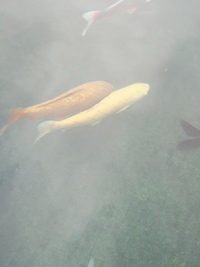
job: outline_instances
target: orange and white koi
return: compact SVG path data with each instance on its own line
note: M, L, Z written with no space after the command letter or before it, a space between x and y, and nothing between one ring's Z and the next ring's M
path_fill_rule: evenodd
M149 89L149 85L144 83L136 83L115 91L106 97L97 104L91 108L66 119L61 121L47 121L39 124L38 129L39 134L35 141L36 142L41 138L50 132L62 129L67 129L87 125L91 124L94 125L101 121L103 119L112 114L118 113L126 109L135 102L139 100L144 97L148 93Z
M117 2L108 7L104 10L100 11L91 11L84 13L82 17L87 21L87 24L85 28L82 33L82 36L85 36L88 30L93 23L97 20L110 16L119 12L120 11L125 10L130 14L134 13L136 11L137 7L137 5L141 2L149 2L152 0L118 0Z
M110 83L103 81L95 81L89 82L78 86L78 87L74 88L59 96L45 102L32 106L25 108L15 108L10 111L10 118L8 122L0 131L0 136L6 131L8 127L21 118L36 119L46 117L51 117L59 120L67 117L71 114L77 113L84 110L88 109L96 104L113 91L113 87Z

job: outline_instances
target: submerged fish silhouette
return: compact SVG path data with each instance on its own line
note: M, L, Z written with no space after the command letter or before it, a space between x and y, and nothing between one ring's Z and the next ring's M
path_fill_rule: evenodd
M129 107L129 106L143 97L148 93L149 89L149 85L142 83L136 83L115 91L106 97L100 102L93 107L89 109L75 115L67 119L58 122L54 121L47 121L39 124L38 128L39 134L35 141L36 142L41 138L47 134L53 131L61 129L67 129L75 127L83 126L84 125L95 124L111 114L118 113L124 110Z
M180 150L188 150L186 151L196 149L200 147L200 137L198 138L194 138L182 141L177 144L177 149Z
M118 0L118 1L104 9L105 10L97 11L91 11L84 13L82 17L87 21L87 24L85 28L82 33L82 36L85 36L87 32L90 27L95 21L100 19L105 18L112 15L117 13L122 10L126 10L129 14L132 14L137 8L138 3L143 2L150 2L150 0Z
M0 131L0 136L6 131L9 126L21 118L25 117L30 119L34 119L46 117L52 117L59 120L65 118L69 115L75 113L85 110L91 107L96 104L113 91L113 87L110 83L103 81L92 81L94 82L89 82L78 86L57 97L37 105L32 106L25 108L20 108L12 109L10 113L10 118L8 122Z

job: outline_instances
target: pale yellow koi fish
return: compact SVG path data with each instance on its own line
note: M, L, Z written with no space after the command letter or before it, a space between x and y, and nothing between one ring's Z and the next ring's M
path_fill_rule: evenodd
M46 117L50 117L54 118L58 120L63 119L67 117L71 114L77 113L84 110L88 109L96 104L113 91L113 87L110 83L103 81L95 81L91 82L85 83L74 88L61 95L50 100L36 105L25 108L16 108L11 110L10 114L10 118L8 122L5 126L0 129L0 136L6 131L8 127L21 118L36 119Z
M67 119L60 121L46 121L38 125L38 130L39 134L35 141L35 143L41 138L50 132L62 129L67 129L80 126L92 124L94 125L106 117L112 114L118 113L124 110L137 101L144 97L148 93L149 89L149 85L144 83L136 83L115 91L106 97L100 102L93 107L89 109L79 113Z

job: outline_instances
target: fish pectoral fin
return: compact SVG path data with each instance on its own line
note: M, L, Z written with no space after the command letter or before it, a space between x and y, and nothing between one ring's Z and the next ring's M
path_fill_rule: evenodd
M101 120L99 120L95 122L90 125L93 126L101 122Z
M37 137L34 142L34 144L40 139L44 136L53 131L54 131L54 127L55 121L46 121L41 123L40 123L37 128L38 129L38 133L39 133Z
M94 21L92 19L89 21L88 22L82 33L82 36L85 36L89 28L90 28Z
M88 263L88 267L94 267L94 259L93 256L90 260L89 265Z
M116 112L116 114L117 114L127 109L130 105L127 106Z

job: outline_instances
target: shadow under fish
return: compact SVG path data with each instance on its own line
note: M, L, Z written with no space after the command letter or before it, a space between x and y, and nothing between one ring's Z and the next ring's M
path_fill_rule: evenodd
M191 150L196 149L200 147L200 129L196 127L190 123L184 120L181 120L180 123L184 131L188 136L193 137L193 138L186 140L184 140L178 143L177 145L177 149L180 150Z
M10 111L10 117L8 122L5 126L0 129L0 135L2 135L13 123L22 118L34 119L45 118L43 117L53 118L57 120L61 120L68 117L69 115L77 113L85 110L93 106L99 102L113 91L113 87L110 83L103 81L93 81L91 82L85 83L74 88L59 96L52 99L36 105L25 108L15 108Z

